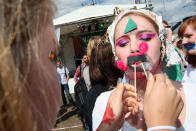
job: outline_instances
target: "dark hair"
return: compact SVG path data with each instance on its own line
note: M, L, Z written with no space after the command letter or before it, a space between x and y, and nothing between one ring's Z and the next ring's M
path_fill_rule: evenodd
M178 49L183 49L182 44L182 40L178 40L176 45Z
M164 20L161 22L168 26L170 24L166 23L168 22Z
M110 43L107 43L102 41L100 42L95 44L93 48L92 47L91 57L89 65L90 78L91 84L92 86L98 84L110 84L114 86L115 86L119 77L122 77L122 73L115 65L114 56L112 51L112 47Z
M82 57L87 56L87 55L86 51L85 53L83 53Z
M186 59L189 64L191 64L195 69L196 67L196 55L194 55L187 53Z

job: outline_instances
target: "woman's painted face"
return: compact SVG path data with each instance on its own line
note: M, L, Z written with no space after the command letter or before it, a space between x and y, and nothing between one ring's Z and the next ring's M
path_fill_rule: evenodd
M195 46L196 42L196 30L190 25L188 26L187 27L184 32L182 42L183 46L185 49L186 50L187 50L189 54L195 54L196 56L196 44Z
M157 68L156 64L157 64L160 58L160 54L161 42L155 29L151 23L145 18L141 16L133 15L129 15L122 18L117 25L115 31L115 48L117 56L119 60L123 61L124 64L127 65L127 57L136 55L141 54L141 50L139 48L140 44L143 43L147 43L148 47L148 49L146 53L145 51L146 58L147 56L147 61L149 62L151 66L149 70L153 71L155 67ZM134 21L137 26L137 28L126 33L124 33L124 32L127 27L128 20L131 18ZM137 78L142 78L144 74L143 71L141 71L137 70ZM141 65L141 63L139 63L135 65L138 67L142 66Z

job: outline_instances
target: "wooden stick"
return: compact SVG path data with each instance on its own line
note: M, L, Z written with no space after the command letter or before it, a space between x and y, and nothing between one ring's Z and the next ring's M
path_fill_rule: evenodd
M142 67L144 71L146 77L147 79L147 74L143 64L142 62Z
M135 98L137 96L136 93L136 64L135 62L134 69L134 81L135 93Z

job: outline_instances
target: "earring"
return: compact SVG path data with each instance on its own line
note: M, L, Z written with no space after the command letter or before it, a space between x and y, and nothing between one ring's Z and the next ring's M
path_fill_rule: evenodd
M164 42L160 42L162 43L161 46L161 60L163 60L166 52L165 42L163 41Z

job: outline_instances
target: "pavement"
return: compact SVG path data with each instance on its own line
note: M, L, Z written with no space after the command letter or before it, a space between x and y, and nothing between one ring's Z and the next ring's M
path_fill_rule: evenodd
M52 131L88 131L85 129L83 129L83 127L82 123L80 119L80 117L78 117L78 109L76 107L72 106L60 106L57 116L56 123L53 128ZM75 102L74 91L74 87L75 83L73 79L74 78L70 79L68 85L69 83L70 94L71 92L72 97L74 100ZM63 105L62 101L61 100L61 105Z

